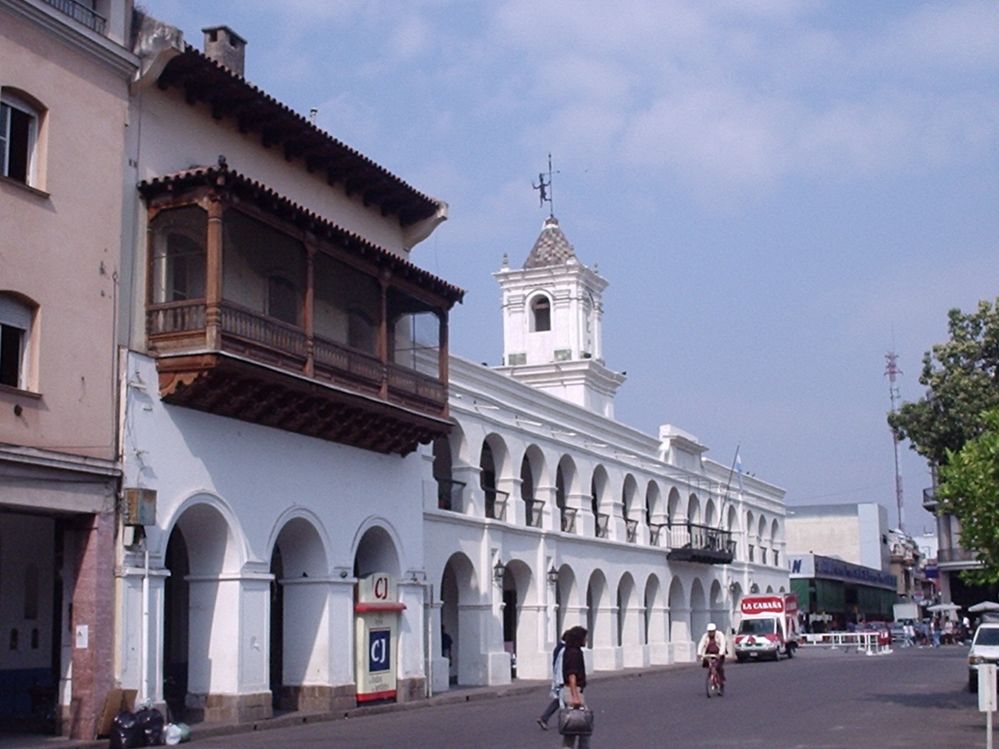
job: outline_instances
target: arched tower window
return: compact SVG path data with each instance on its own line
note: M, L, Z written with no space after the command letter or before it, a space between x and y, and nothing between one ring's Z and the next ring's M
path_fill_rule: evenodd
M531 303L531 328L532 332L551 331L551 304L548 298L542 295L538 295Z

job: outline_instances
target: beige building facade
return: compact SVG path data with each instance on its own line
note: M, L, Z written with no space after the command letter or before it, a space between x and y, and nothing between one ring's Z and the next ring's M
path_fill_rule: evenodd
M128 84L136 66L123 45L131 6L124 2L99 2L88 7L28 0L0 1L0 411L0 626L5 640L0 663L0 724L93 738L96 718L112 680L114 517L118 470L116 457L115 324L122 222L122 165L127 118Z

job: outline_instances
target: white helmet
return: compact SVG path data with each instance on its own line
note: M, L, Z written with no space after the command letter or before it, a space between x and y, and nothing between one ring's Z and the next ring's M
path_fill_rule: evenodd
M712 632L716 631L717 627L714 623L709 623L707 626L707 630L708 632Z

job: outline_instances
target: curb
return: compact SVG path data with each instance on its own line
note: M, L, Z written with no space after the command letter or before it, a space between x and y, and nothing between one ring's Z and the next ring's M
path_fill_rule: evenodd
M389 703L354 708L333 712L294 712L263 720L241 723L209 724L197 723L192 725L191 743L195 743L201 738L228 736L379 715L398 712L522 695L549 688L549 680L518 680L517 683L495 686L460 688L405 703ZM599 682L642 678L649 675L692 667L697 664L680 663L661 666L594 673L590 678ZM44 742L40 742L36 745L58 749L107 749L108 739L92 741L59 740L49 736Z

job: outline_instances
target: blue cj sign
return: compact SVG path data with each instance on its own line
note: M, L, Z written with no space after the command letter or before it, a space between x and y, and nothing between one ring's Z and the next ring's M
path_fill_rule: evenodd
M368 668L369 672L373 673L390 670L390 632L387 628L381 630L373 630L369 632L369 664Z

